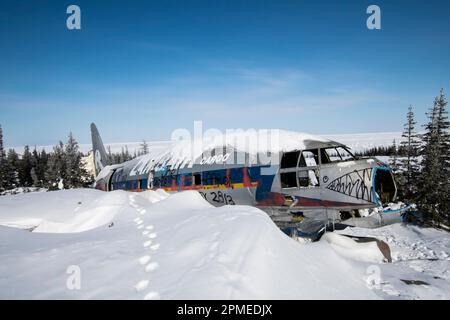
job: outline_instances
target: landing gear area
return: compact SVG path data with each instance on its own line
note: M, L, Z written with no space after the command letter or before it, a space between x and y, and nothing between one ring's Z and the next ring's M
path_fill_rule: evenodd
M290 218L286 216L274 218L274 221L281 230L290 237L295 240L302 243L319 241L323 236L330 243L339 246L345 250L353 251L356 249L367 248L368 243L375 243L372 246L372 251L382 255L382 260L389 263L392 262L391 250L387 243L377 238L365 236L356 236L344 233L335 234L334 231L340 230L344 230L348 227L353 227L348 222L358 221L357 219L366 219L369 217L356 217L349 212L344 212L334 211L330 213L325 210L321 212L317 212L313 215L309 214L305 214L301 212L291 214ZM373 221L369 220L372 226Z
M338 230L342 230L349 227L377 228L382 226L399 222L407 222L412 220L409 218L417 215L412 206L400 203L398 204L392 204L384 208L379 208L345 211L341 211L330 209L321 209L306 211L289 212L272 215L272 219L279 228L287 235L295 239L300 239L312 241L318 241L324 233Z

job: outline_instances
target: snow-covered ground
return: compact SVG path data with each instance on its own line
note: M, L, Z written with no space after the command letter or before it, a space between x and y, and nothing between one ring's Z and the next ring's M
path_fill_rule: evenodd
M1 192L0 191L0 196L7 195L13 195L25 193L34 192L45 192L49 189L37 187L18 187L13 189L12 189Z
M357 244L349 238L333 233L314 243L300 243L284 235L265 213L256 208L244 206L228 206L216 208L207 203L196 191L190 191L169 195L162 191L148 191L141 193L118 191L107 193L89 189L79 189L0 196L0 298L67 299L347 299L411 299L450 299L450 241L448 233L398 224L374 230L351 228L340 233L376 236L390 244L394 263L384 263L374 244ZM401 279L428 283L406 285Z

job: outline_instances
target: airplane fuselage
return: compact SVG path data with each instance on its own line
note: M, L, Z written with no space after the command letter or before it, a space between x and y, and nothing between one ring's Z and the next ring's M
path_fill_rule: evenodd
M282 211L292 212L325 208L346 211L376 207L393 200L396 195L396 188L390 168L375 158L356 159L343 145L332 143L316 147L280 152L278 165L265 165L256 163L240 165L228 162L231 154L227 153L201 158L192 165L183 165L182 161L174 162L170 158L148 155L140 157L120 165L104 167L96 183L96 188L107 191L120 190L139 191L161 189L171 192L178 192L186 190L196 190L210 203L216 206L227 205L253 205L273 214ZM333 158L328 155L332 149L338 155L341 148L348 158Z

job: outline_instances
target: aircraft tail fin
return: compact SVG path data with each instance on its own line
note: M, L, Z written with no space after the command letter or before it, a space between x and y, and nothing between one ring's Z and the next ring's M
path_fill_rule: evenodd
M95 124L91 122L91 130L92 144L94 160L95 170L96 175L106 166L110 164L110 161L108 156L97 128Z

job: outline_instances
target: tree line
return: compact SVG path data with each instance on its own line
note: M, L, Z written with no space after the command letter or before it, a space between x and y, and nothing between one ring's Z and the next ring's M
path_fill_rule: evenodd
M48 153L43 149L39 152L35 146L33 152L28 145L24 147L23 154L20 156L14 149L10 149L6 152L4 148L2 127L0 125L0 192L13 189L19 187L31 187L46 188L50 190L86 187L92 184L94 178L86 169L86 165L82 160L84 155L79 150L79 146L72 133L70 133L65 144L61 141L53 147L53 151Z
M107 153L111 164L119 164L133 159L139 156L143 155L148 154L149 150L149 148L148 143L144 139L140 145L140 149L139 150L135 150L133 154L130 153L127 146L121 147L121 151L113 153L110 146L107 146Z
M416 129L417 124L412 106L408 110L402 135L403 139L398 146L395 142L390 148L391 164L398 186L398 194L400 200L416 204L419 211L424 214L424 218L429 225L450 228L450 130L450 123L448 117L447 102L443 89L435 99L433 105L426 114L428 122L423 126L423 133L419 134Z
M354 154L359 157L366 156L392 156L396 155L399 157L406 156L407 154L407 149L406 147L402 145L398 146L396 145L396 141L394 140L391 146L376 146L360 151L355 152Z
M60 140L53 148L52 152L46 152L45 149L39 150L35 147L32 151L26 144L22 156L18 154L15 149L9 149L7 152L4 148L2 128L0 124L0 193L8 190L12 190L19 187L28 188L32 187L39 188L45 188L49 190L89 187L94 182L94 177L90 174L86 168L86 163L82 160L85 155L79 150L79 145L71 132L65 144ZM140 146L140 150L136 151L132 154L128 151L127 146L123 147L120 152L112 152L108 146L108 154L111 164L118 164L132 159L138 156L148 153L149 148L147 143L144 139Z

